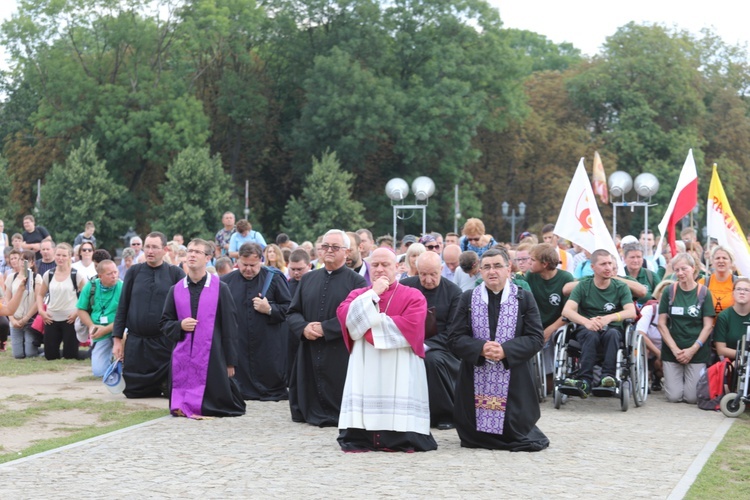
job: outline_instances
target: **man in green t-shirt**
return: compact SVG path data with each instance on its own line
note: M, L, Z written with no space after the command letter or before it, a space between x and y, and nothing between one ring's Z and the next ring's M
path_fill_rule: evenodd
M615 375L617 354L622 333L622 320L636 318L636 313L630 288L623 281L615 279L617 268L614 258L607 250L599 249L591 254L591 265L594 272L593 278L578 283L564 307L562 315L578 325L575 331L576 338L581 347L580 365L577 379L565 379L564 385L577 388L580 396L585 398L589 394L593 378L593 370L597 360L597 352L601 349L604 353L602 372L601 387L612 388L616 386Z
M641 306L651 299L653 292L660 281L659 276L643 266L644 261L643 254L643 247L638 243L628 244L623 246L623 259L625 266L627 275L646 287L647 291L646 295L638 298L638 302Z
M734 305L722 311L718 316L714 330L714 340L717 353L734 361L737 355L738 344L742 337L745 336L750 326L750 279L742 277L736 280L733 291Z
M103 376L111 362L113 342L111 334L122 288L122 281L118 280L119 274L116 264L110 260L103 260L97 266L98 277L85 285L80 294L77 305L79 317L82 323L89 328L89 333L92 343L92 349L91 354L93 375L99 377Z

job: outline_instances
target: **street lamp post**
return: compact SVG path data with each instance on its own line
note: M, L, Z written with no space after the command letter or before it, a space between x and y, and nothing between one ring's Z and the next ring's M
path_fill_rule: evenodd
M516 234L516 223L524 220L525 216L526 205L523 201L518 204L518 215L516 215L516 210L514 207L511 211L511 214L509 215L510 206L508 202L503 202L501 205L503 218L511 222L511 242L515 242Z
M635 182L627 172L621 171L617 171L610 175L608 182L609 191L613 199L620 197L621 201L612 201L613 209L613 223L612 236L614 241L617 230L617 207L629 207L632 213L636 207L644 207L644 234L648 233L648 208L656 205L651 203L651 197L656 194L659 188L659 182L655 175L648 173L642 173L636 177ZM637 194L637 200L629 202L625 200L625 196L634 186ZM644 252L645 256L650 256L652 250L645 247Z
M413 216L413 212L410 216L403 215L405 211L422 211L422 234L426 234L426 210L428 203L429 197L433 195L435 191L435 184L429 177L421 176L415 179L412 183L411 188L414 193L415 202L411 204L401 204L409 194L409 185L403 178L394 178L388 181L385 188L386 194L390 199L393 211L393 231L394 245L397 240L397 223L398 219L407 219Z

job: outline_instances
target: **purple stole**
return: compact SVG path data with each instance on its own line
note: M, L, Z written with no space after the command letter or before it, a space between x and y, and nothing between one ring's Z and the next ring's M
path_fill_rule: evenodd
M201 292L196 318L198 322L194 332L185 332L185 338L177 343L172 355L172 387L170 405L170 410L173 415L179 410L187 417L201 416L201 409L205 390L219 296L220 281L209 273L206 284ZM189 291L186 277L174 286L174 297L178 321L192 317Z
M492 363L485 362L482 366L474 366L474 384L476 423L478 431L499 435L503 434L504 422L510 378L510 369L506 369L502 362ZM500 309L495 339L500 344L514 338L519 307L517 294L519 288L509 280L505 284L509 287L507 300L500 305ZM490 337L488 304L482 300L482 293L487 287L480 285L473 290L471 300L471 324L474 338L489 341Z

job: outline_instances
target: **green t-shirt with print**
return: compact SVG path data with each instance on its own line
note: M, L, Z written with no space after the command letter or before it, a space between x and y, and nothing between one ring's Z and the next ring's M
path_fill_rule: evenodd
M641 305L642 305L653 298L652 293L661 280L658 274L651 271L645 268L641 267L635 280L647 288L647 294L636 301Z
M691 347L698 338L703 326L703 317L712 317L716 316L710 291L706 288L706 295L701 308L698 307L698 286L687 292L683 291L678 284L676 288L675 295L671 309L669 305L670 296L675 288L673 284L663 290L659 306L659 314L669 314L669 331L678 348L683 349ZM698 351L692 359L690 363L708 363L710 359L710 342L706 342ZM662 345L662 361L678 362L665 341Z
M594 283L594 276L581 279L571 293L570 299L578 304L578 313L586 318L591 318L599 316L603 316L622 311L625 305L633 303L632 295L628 286L622 281L615 279L611 279L609 286L605 289L598 288ZM622 327L622 322L612 322L609 326Z
M560 317L567 298L562 292L564 284L575 281L572 274L563 270L557 270L556 274L548 280L543 279L540 274L527 271L523 277L530 287L539 309L543 327L546 328Z
M94 325L107 325L113 323L117 310L123 282L119 279L116 284L108 289L100 286L100 280L97 278L87 283L83 288L80 294L77 304L77 308L88 312ZM96 342L109 338L112 334L109 334L94 340ZM91 287L95 287L92 306L91 302Z
M714 342L724 342L729 349L736 349L741 338L745 335L750 324L750 314L741 317L735 310L733 306L722 311L718 316L714 329Z

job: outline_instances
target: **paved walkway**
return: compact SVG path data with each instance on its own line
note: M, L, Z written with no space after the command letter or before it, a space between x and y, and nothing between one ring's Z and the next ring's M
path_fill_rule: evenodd
M540 427L551 440L551 448L539 453L513 453L461 449L455 431L434 431L440 448L434 452L414 454L371 453L346 455L338 450L335 428L322 429L290 422L287 404L250 402L244 417L197 421L168 417L47 453L0 465L1 494L4 499L41 498L51 499L162 498L244 498L304 496L310 498L473 498L493 497L510 498L666 498L674 491L679 496L685 490L675 489L707 444L720 438L730 423L721 413L706 412L684 404L670 404L662 396L650 397L645 406L620 413L617 399L572 400L556 411L549 400L544 404ZM692 472L699 471L700 459Z

